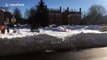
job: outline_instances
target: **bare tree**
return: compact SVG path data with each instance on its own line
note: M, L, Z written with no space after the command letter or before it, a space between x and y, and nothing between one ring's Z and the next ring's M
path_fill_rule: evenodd
M104 7L101 5L92 5L89 9L89 10L88 14L91 15L99 15L104 16L106 11Z
M103 18L105 14L106 10L105 9L102 5L92 5L89 9L87 16L84 18L87 20L87 24L102 24L103 22Z

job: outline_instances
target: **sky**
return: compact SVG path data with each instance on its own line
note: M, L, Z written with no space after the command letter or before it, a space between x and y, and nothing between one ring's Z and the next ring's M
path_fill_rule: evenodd
M82 8L82 10L83 12L88 10L90 7L90 6L95 5L103 5L101 6L105 7L106 11L107 9L107 0L44 0L46 5L47 5L48 8L59 8L61 5L61 7L66 9L68 7L71 9L77 9ZM30 9L30 8L35 6L36 5L37 5L40 0L0 0L0 7L3 7L8 6L11 12L13 12L13 9L16 7L18 7L21 11L23 15L24 15L24 14L26 10L26 9ZM15 4L20 4L20 6L18 5L16 6Z

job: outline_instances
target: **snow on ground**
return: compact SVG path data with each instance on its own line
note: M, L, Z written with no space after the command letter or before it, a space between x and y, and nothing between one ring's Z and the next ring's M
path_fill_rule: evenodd
M0 34L0 55L6 55L17 54L30 52L34 52L38 50L48 50L48 49L52 50L56 49L60 49L71 48L69 49L78 48L85 48L92 47L107 46L107 33L106 31L104 32L99 31L100 26L96 25L91 25L89 26L65 26L51 27L50 29L50 27L39 29L40 31L40 33L34 32L30 32L30 29L28 28L22 28L20 29L19 27L19 33L13 33L13 31L14 30L10 29L10 33Z
M56 28L57 27L53 28L49 28L42 30L44 29L39 30L42 31L40 32L46 34L60 38L65 38L65 37L70 35L71 36L82 33L95 33L99 34L103 33L107 33L106 31L104 32L99 31L100 26L98 25L82 26L76 25L78 26L60 26ZM60 27L61 27L61 28L60 29Z
M44 34L40 34L38 35L29 36L22 38L20 38L16 37L18 38L6 39L1 39L0 37L0 56L5 55L12 55L24 53L33 52L40 50L49 49L54 49L59 46L58 45L57 43L60 43L61 41L62 40L55 37Z
M85 48L98 47L102 47L107 46L107 33L98 34L96 33L82 33L75 35L71 36L67 36L64 41L65 43L66 41L67 46L77 48Z
M50 27L39 29L40 31L40 33L32 32L31 33L29 28L24 28L22 25L21 28L17 29L19 28L16 29L17 33L13 33L13 29L10 29L10 33L0 34L0 38L6 38L11 39L12 38L21 37L22 38L23 37L36 35L41 34L46 34L60 38L63 38L61 39L66 38L64 37L71 35L69 36L74 35L81 33L107 33L107 32L103 32L99 31L100 26L98 25L82 26L76 25L78 26L62 26L54 27ZM19 31L19 32L18 33L18 31Z
M18 33L13 33L13 29L10 29L10 33L7 33L7 32L4 34L0 34L0 38L8 38L9 39L18 37L22 37L31 36L35 35L35 33L30 32L30 29L19 29L19 33L17 32Z

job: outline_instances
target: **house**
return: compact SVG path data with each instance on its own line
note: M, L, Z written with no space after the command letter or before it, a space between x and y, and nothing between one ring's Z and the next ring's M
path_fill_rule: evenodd
M4 24L3 23L4 17L4 11L2 10L0 10L0 25Z
M57 9L50 9L49 12L49 24L53 24L60 25L62 24L61 20L62 22L62 15L61 10Z
M4 22L10 23L11 22L12 14L9 12L7 7L0 7L0 25L4 25L6 23Z
M72 24L77 25L80 23L81 17L81 9L80 7L79 11L74 10L70 10L68 6L66 10L62 10L61 6L59 9L49 9L49 22L50 24L63 25L68 25L66 24L74 25Z

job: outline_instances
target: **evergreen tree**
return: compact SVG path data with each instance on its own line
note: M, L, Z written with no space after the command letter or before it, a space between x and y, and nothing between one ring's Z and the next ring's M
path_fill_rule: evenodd
M48 26L48 9L46 5L44 4L43 0L40 0L39 4L32 8L28 11L27 12L27 9L25 14L28 20L30 25L31 25L31 31L35 30L33 29L38 29L40 27L44 27Z
M27 13L26 15L27 15L29 23L31 26L31 31L33 31L33 29L37 29L39 28L36 26L39 26L37 19L36 15L37 17L36 10L35 8L31 8ZM36 28L36 27L37 27L38 28Z
M16 23L21 23L22 17L21 11L17 8L16 9L15 7L14 12L13 14L16 19Z
M39 26L43 27L48 26L48 18L49 20L48 15L48 9L46 5L45 5L43 0L40 0L39 4L36 6L36 10L37 14L36 12L37 21L39 25Z

